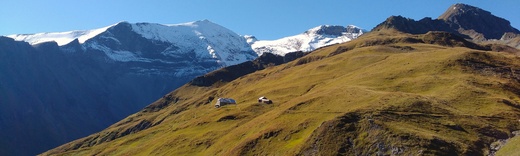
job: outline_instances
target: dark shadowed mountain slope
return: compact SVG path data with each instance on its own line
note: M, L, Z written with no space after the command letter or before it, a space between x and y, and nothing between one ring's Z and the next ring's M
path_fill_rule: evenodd
M55 43L43 43L35 47L23 42L15 41L9 38L0 37L0 72L0 117L0 138L0 146L3 155L34 155L37 151L41 151L63 142L74 139L104 127L118 119L110 112L109 105L103 104L109 102L106 96L108 86L101 82L106 82L105 74L101 72L95 73L90 71L100 69L93 64L87 68L76 62L90 62L88 58L78 57L64 54Z

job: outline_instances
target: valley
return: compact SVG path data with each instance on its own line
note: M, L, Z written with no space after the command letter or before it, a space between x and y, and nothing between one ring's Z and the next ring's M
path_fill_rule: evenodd
M254 35L240 35L207 19L179 24L133 23L124 21L96 29L0 36L0 138L0 155L278 155L517 155L520 126L520 69L519 30L511 26L511 22L480 8L458 2L452 5L436 19L429 17L416 20L400 15L390 15L370 31L351 25L319 25L295 35L269 40L258 40ZM231 104L215 106L219 98L233 99Z

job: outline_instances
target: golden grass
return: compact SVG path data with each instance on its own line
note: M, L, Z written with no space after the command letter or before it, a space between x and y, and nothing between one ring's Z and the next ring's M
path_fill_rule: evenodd
M520 101L518 95L504 88L503 84L518 83L499 75L488 75L469 70L458 62L479 53L503 60L514 69L520 67L520 60L515 56L508 54L477 51L460 47L445 47L428 44L393 43L386 45L364 46L367 41L387 38L414 37L401 34L392 36L384 33L378 34L373 33L353 41L320 49L304 57L306 63L300 65L297 60L250 74L218 87L206 87L184 86L170 94L181 99L176 103L172 103L167 107L156 112L139 112L93 136L99 135L133 126L140 121L145 120L160 124L127 136L86 148L82 148L64 153L55 152L61 149L69 149L75 143L82 143L81 139L44 154L73 155L267 155L296 155L306 147L318 128L325 122L333 120L347 113L358 112L366 116L375 115L379 123L387 129L380 134L409 135L426 140L435 138L439 138L455 145L463 152L473 147L464 144L468 142L477 141L480 136L478 129L490 125L502 131L512 128L520 129L519 125L514 118L520 116L519 110L506 105L500 100ZM217 97L229 97L237 100L238 105L228 105L217 109L213 107L214 100L210 104L206 102L210 96ZM374 134L362 133L361 128L357 140L367 144L374 142ZM274 101L274 105L258 104L255 100L261 96L266 96ZM349 47L351 50L331 56L339 47ZM403 50L398 47L412 47L414 50ZM465 132L448 127L462 127ZM419 147L408 149L418 151L425 148ZM235 119L223 120L225 116L231 116ZM186 110L172 114L181 107ZM503 121L496 121L491 117L499 117ZM396 140L388 136L388 141Z

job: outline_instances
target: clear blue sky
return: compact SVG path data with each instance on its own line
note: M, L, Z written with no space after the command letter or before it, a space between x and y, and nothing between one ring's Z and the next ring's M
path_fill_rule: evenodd
M369 30L392 15L400 15L418 20L424 17L431 17L435 18L442 14L450 5L457 3L466 3L490 11L495 15L511 21L513 27L520 29L520 0L382 0L373 1L361 0L229 0L84 0L0 0L0 35L46 32L53 32L94 29L110 25L122 21L127 21L132 23L143 22L169 24L174 24L206 19L230 29L241 35L254 35L260 40L280 38L286 36L298 34L310 28L323 24L336 25L356 25Z

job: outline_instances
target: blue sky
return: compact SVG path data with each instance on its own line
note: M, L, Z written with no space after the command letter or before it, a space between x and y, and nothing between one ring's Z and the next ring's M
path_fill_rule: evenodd
M490 11L495 15L511 21L513 27L520 29L520 0L502 0L498 1L486 0L379 0L375 1L333 0L203 0L92 0L85 1L65 0L1 0L0 5L0 35L35 33L42 32L55 32L93 29L107 26L122 21L127 21L132 23L143 22L169 24L174 24L206 19L230 29L241 35L253 35L260 39L275 39L301 33L308 29L322 24L337 25L356 25L369 30L392 15L400 15L418 20L424 17L431 17L435 18L442 14L450 5L457 3L466 3Z

